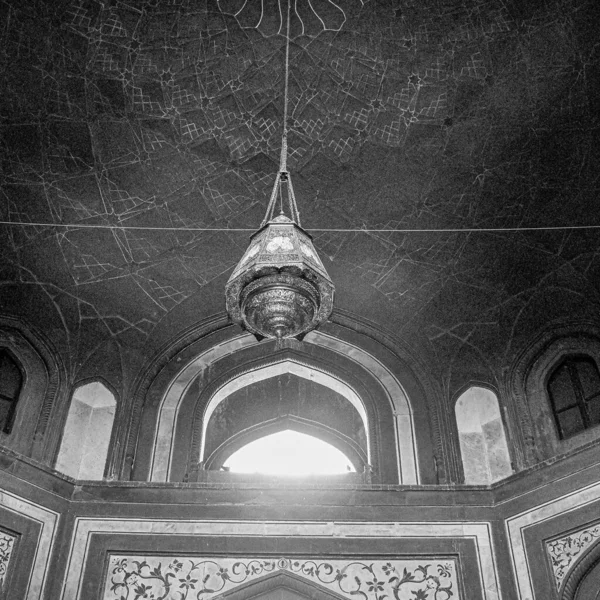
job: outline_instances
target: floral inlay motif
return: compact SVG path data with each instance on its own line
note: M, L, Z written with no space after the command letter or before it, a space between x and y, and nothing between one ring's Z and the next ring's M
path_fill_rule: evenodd
M386 560L366 560L362 561L279 558L220 558L173 556L137 556L111 555L103 600L208 600L239 585L278 571L291 572L321 585L343 596L357 600L458 600L456 565L454 559Z
M556 540L551 541L546 543L546 550L550 560L555 578L557 589L559 589L570 570L580 555L600 538L600 523L598 523L575 532Z
M14 548L16 537L4 531L0 531L0 591L3 590L8 571L9 562Z

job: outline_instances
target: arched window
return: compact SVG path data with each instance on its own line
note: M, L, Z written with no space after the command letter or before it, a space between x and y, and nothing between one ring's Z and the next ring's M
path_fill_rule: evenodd
M496 395L491 390L480 387L471 387L459 397L455 407L455 411L462 459L465 483L476 484L489 484L504 478L512 474L512 467L503 424Z
M588 356L568 356L554 370L548 380L547 388L560 439L565 439L600 423L600 375L596 363Z
M253 464L238 472L272 474L279 468L272 464L281 458L283 464L297 464L296 474L318 473L320 465L315 465L319 458L310 452L316 444L324 452L329 451L348 458L350 469L345 466L336 473L363 472L368 464L368 443L366 423L356 405L345 395L312 379L304 378L292 372L281 371L272 377L238 380L239 384L248 383L228 394L210 411L204 412L205 436L202 458L202 470L215 471L231 465L233 472L240 450L245 456L269 442L276 445L256 456ZM228 462L234 455L236 459L232 465ZM260 462L262 467L254 468Z
M344 474L355 471L351 461L339 450L330 444L313 436L291 430L284 430L255 440L245 445L230 455L224 462L224 468L232 472L295 476Z
M103 478L108 452L116 406L114 395L100 382L93 382L77 387L72 398L56 465L57 470L76 479L99 480Z
M5 349L0 349L0 430L7 434L11 433L16 413L17 405L23 382L23 377L20 369L17 363Z

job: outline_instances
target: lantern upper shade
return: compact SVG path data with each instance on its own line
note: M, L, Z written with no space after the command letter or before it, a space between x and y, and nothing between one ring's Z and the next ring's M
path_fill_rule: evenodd
M326 320L332 312L334 287L307 233L293 221L283 214L273 219L253 235L248 249L234 270L226 286L227 309L233 321L261 337L297 337L308 332ZM264 312L284 310L281 300L284 295L288 298L285 302L285 310L288 314L287 327L279 326L273 331L256 324L265 320L256 314L257 306ZM254 318L249 316L251 302ZM270 289L262 289L261 281ZM249 301L249 293L254 300ZM271 313L270 321L274 318ZM258 293L261 299L257 300Z

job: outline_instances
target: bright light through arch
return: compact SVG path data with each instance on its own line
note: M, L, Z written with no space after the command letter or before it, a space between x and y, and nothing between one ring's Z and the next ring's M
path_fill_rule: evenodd
M341 474L356 471L347 457L339 450L333 446L315 437L291 430L286 430L263 437L244 446L231 455L225 462L223 466L232 472L243 473L255 473L271 475L282 475L297 476Z

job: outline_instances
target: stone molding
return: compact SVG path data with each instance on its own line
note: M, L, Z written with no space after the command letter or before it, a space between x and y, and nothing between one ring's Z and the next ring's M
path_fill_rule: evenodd
M395 337L383 332L379 329L364 320L345 311L335 310L329 320L339 327L353 331L372 339L393 354L393 358L409 365L420 388L421 395L425 399L430 419L430 425L432 440L434 447L434 459L438 483L458 482L461 471L460 450L457 443L448 436L442 434L442 430L449 431L453 423L447 404L449 400L439 386L435 384L427 365L414 351L408 344L403 343ZM430 363L436 363L432 358Z
M145 369L137 378L133 385L133 393L125 396L124 401L115 419L117 424L113 438L116 442L111 452L107 469L111 478L128 480L131 476L142 416L143 409L149 389L164 369L176 367L172 362L181 353L197 342L201 342L213 334L229 329L233 332L234 327L228 320L225 314L219 314L184 331L177 339L168 343L149 360Z

